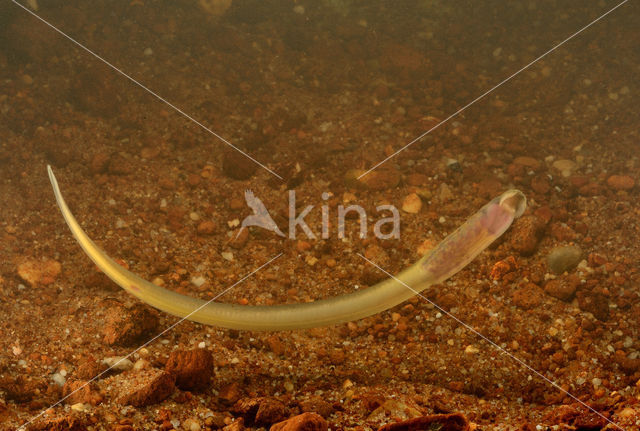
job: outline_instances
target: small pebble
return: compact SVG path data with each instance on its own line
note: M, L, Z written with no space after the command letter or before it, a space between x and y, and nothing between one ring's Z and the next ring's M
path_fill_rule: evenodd
M56 374L53 374L51 378L52 378L53 382L59 386L63 387L66 381L65 377L63 376L59 373L54 373Z
M206 278L202 276L195 276L191 278L191 282L194 286L199 287L201 287L205 282L206 284Z
M191 431L200 431L201 427L197 419L192 418L188 418L183 422L182 426L184 430Z
M197 228L197 230L198 234L205 235L209 235L215 232L216 228L216 226L214 222L209 220L205 220L205 221L200 222Z
M577 246L562 246L560 247L556 247L548 254L547 261L550 270L557 274L561 274L567 271L570 271L576 267L582 258L583 253L581 248Z
M415 214L419 213L422 207L422 201L419 196L415 193L410 193L412 194L407 195L403 201L402 206L402 210L406 212L411 214Z
M106 365L111 369L119 371L124 371L129 370L133 368L133 363L129 359L118 356L110 357L102 359L102 363Z
M569 177L577 167L577 165L574 161L566 159L560 159L553 162L552 167L560 171L563 177Z
M480 352L479 348L473 345L468 345L465 349L465 354L476 354Z
M625 175L611 175L607 180L607 185L615 190L628 190L634 187L636 181L632 177Z
M74 411L82 412L86 412L89 411L89 407L86 404L82 403L78 403L71 405L71 409Z
M442 183L439 188L438 193L438 198L440 202L446 202L451 200L455 197L454 196L450 188L446 183Z

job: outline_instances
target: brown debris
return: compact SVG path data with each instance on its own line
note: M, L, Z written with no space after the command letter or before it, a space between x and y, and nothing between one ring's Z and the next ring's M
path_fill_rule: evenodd
M201 235L210 235L216 232L216 226L214 222L210 220L205 220L201 222L200 222L198 226L197 227L197 233Z
M607 185L611 188L615 190L628 190L632 189L635 185L635 181L632 177L625 175L611 175L607 180Z
M379 191L391 189L398 185L400 181L400 173L394 168L381 167L368 173L360 178L357 177L367 172L365 171L354 172L355 178L354 180L356 184L364 187L370 190L379 190Z
M325 431L328 429L328 425L325 419L316 413L306 412L304 413L293 417L281 422L274 424L270 429L270 431Z
M228 243L231 247L236 249L240 249L244 247L248 241L249 237L249 231L247 227L241 227L233 232L231 238Z
M440 431L465 431L469 430L469 423L465 416L459 413L455 413L451 414L438 414L414 418L399 422L382 426L378 431L417 431L434 429Z
M234 149L230 149L224 151L222 165L222 170L225 175L233 179L240 180L245 180L253 176L259 166L245 155Z
M518 268L517 262L513 256L506 257L506 259L496 262L492 268L490 275L491 279L494 280L506 281L507 282L512 280L515 276L515 272Z
M573 404L575 405L562 405L554 409L543 418L543 423L546 425L559 425L566 424L581 430L597 430L601 429L607 424L606 420L592 411L587 409L581 405Z
M162 370L152 369L140 371L136 373L127 373L119 376L127 379L120 389L120 394L117 398L117 402L124 405L132 405L137 407L141 407L159 403L171 395L175 389L175 376Z
M319 397L313 397L308 400L303 401L299 403L300 409L304 412L316 413L325 418L331 415L334 410L334 408L332 404Z
M513 303L517 306L525 310L534 308L540 305L543 301L544 297L542 289L536 285L532 283L527 283L525 286L516 290L513 295Z
M247 424L264 425L269 425L284 420L288 414L288 410L284 404L276 398L268 397L259 397L257 398L247 398L239 400L233 407L233 412L242 416Z
M580 282L578 278L577 282L575 282L575 277L568 278L559 278L550 280L545 284L544 289L547 294L563 301L570 301L573 297L575 293Z
M78 403L83 403L95 405L101 402L103 398L94 383L89 383L88 381L80 380L75 380L69 379L63 387L63 397L69 397L65 399L65 403L72 405Z
M79 365L74 374L74 377L80 380L90 380L92 379L107 369L106 365L98 361L93 358L86 359L86 361Z
M214 363L212 354L208 350L202 349L196 349L188 351L173 351L170 355L164 370L176 376L176 386L182 390L197 391L202 391L207 389L210 384L214 369Z
M233 404L239 400L242 396L242 390L238 382L232 382L222 387L218 392L218 396L224 403L229 404Z
M61 272L61 264L53 259L42 260L28 259L18 265L17 269L18 275L32 286L43 285L50 285Z
M607 297L603 294L598 292L588 291L579 291L576 296L578 301L578 304L581 310L592 313L596 318L602 321L607 321L610 312Z
M45 420L41 422L36 422L28 427L28 431L85 431L88 424L86 420L77 417L69 416L65 417Z
M534 253L537 247L538 242L542 236L545 227L543 222L534 216L523 216L513 225L510 240L511 247L523 256L528 256Z
M127 308L122 305L113 306L107 310L105 326L103 330L104 338L104 342L111 345L115 344L125 346L136 344L141 340L150 338L157 332L158 322L158 318L156 312L151 310L148 306L141 304L136 304L131 307Z

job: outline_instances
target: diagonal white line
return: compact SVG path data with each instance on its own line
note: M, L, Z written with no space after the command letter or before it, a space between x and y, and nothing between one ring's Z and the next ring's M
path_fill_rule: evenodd
M368 174L379 166L383 164L425 136L462 112L522 72L579 34L596 23L627 2L629 0L625 0L620 3L608 11L574 33L544 53L509 76L494 86L459 109L401 148L381 161L365 172L358 176L359 179Z
M578 398L538 371L516 356L500 346L466 323L451 313L445 310L413 288L361 254L357 253L358 256L372 265L410 290L416 295L428 302L440 311L488 343L502 353L505 354L522 366L544 380L555 388L576 401L605 420L610 424L624 431L626 430Z
M209 128L194 118L178 107L167 100L144 85L99 55L59 29L26 7L21 4L16 0L10 0L15 4L42 22L61 35L111 68L115 71L135 84L191 121L224 143L240 153L273 175L282 180L284 179L272 170L251 156L234 145L226 139Z
M17 429L18 431L25 430L28 425L44 414L45 411L60 404L72 395L85 387L112 369L120 363L151 343L171 330L197 312L239 284L273 262L275 260L284 254L282 252L277 255L249 273L214 297L195 309L191 312L168 327L158 334L123 357L103 371L92 378L79 387L56 402L47 408L42 410L38 415L34 416L27 422L23 424Z

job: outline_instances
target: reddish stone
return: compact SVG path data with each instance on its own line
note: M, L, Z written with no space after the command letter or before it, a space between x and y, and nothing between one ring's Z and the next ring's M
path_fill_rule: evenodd
M328 429L328 425L325 419L321 416L317 414L309 412L304 413L293 417L284 421L274 424L270 429L270 431L325 431Z
M310 399L299 403L300 408L303 412L316 413L325 418L331 415L334 410L333 405L320 397L314 397Z
M576 292L577 286L576 284L566 279L554 279L548 281L545 286L544 289L547 294L556 298L567 302L571 300Z
M413 431L428 430L432 429L442 431L469 431L469 423L465 416L459 413L454 413L452 414L439 414L419 417L391 424L384 425L377 431Z
M171 395L175 389L175 375L161 370L150 369L141 371L136 374L129 374L124 386L121 390L117 402L124 405L132 405L137 407L141 407L159 403Z
M429 181L429 177L426 175L418 173L414 173L409 175L408 175L406 180L409 185L418 187L423 186L425 186Z
M368 173L357 181L368 189L381 191L393 188L400 182L400 174L396 169L381 167Z
M183 390L194 391L202 391L209 387L214 370L214 363L212 354L208 350L202 349L197 349L189 351L172 351L165 366L165 371L176 375L176 386Z
M198 234L203 235L208 235L213 234L216 230L216 226L214 222L210 220L205 220L198 224L197 230Z
M288 414L288 410L284 404L276 398L266 397L260 397L256 398L248 398L240 400L233 407L232 411L242 416L247 424L264 425L269 425L281 421L286 418Z
M63 397L68 397L64 400L66 404L70 404L83 403L95 405L102 401L102 397L98 391L98 389L94 384L87 381L79 380L73 380L69 379L63 387Z
M490 274L491 279L496 280L503 280L507 274L514 272L518 267L516 260L513 256L510 256L505 259L497 262L493 267Z
M538 242L544 231L544 224L541 220L534 216L522 216L515 224L511 233L510 240L511 247L523 256L528 256L534 253L537 247Z
M577 295L578 304L581 310L592 313L596 318L602 321L606 321L609 316L609 309L608 300L606 296L599 292L579 291Z
M158 318L156 313L147 306L142 304L136 304L128 309L121 305L114 306L107 310L105 327L103 331L105 343L112 345L115 344L126 346L136 344L143 339L148 339L156 334L158 325Z
M245 155L234 149L230 149L225 151L223 155L222 168L224 174L232 179L243 180L249 179L256 171L259 166Z
M636 181L632 177L625 175L611 175L607 180L607 185L611 188L615 190L628 190L634 187Z
M514 305L526 310L537 307L539 305L543 302L543 293L542 289L533 283L529 283L523 287L516 290L513 294L512 298Z
M239 382L233 382L226 385L221 388L218 393L218 397L224 402L228 404L232 404L238 401L242 395L242 391Z

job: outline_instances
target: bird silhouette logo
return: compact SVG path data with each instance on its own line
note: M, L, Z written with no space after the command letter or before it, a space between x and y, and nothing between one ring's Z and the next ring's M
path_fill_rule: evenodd
M247 205L253 210L253 214L244 218L241 224L242 228L254 226L260 227L274 232L280 236L285 237L285 235L276 224L263 203L259 198L255 196L251 189L247 189L244 194Z

